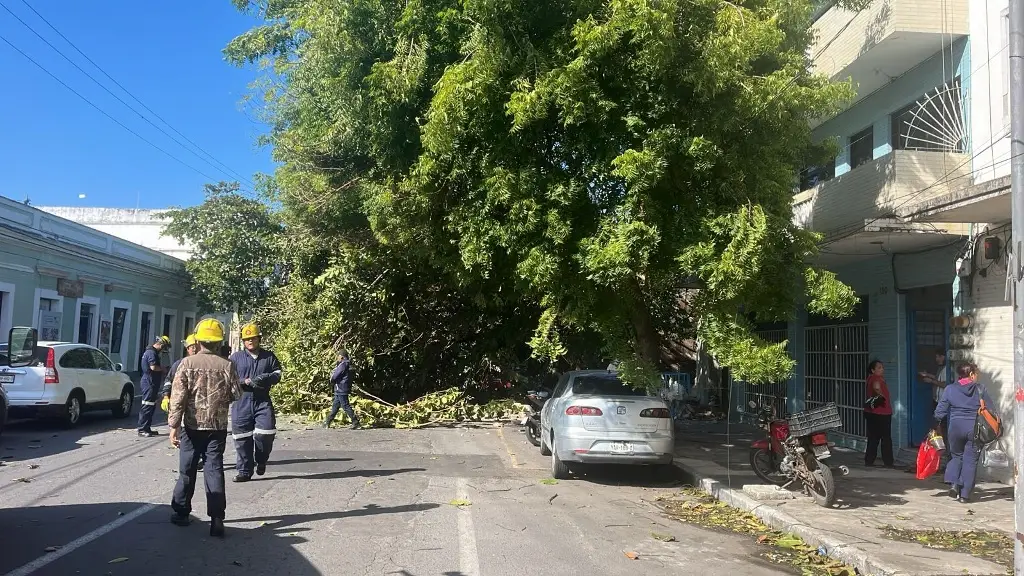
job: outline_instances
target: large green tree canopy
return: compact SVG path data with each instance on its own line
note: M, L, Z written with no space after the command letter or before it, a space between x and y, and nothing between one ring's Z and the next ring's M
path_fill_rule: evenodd
M336 281L373 281L373 267L442 280L443 297L459 301L459 310L482 310L513 325L529 319L533 354L553 359L570 351L569 338L595 332L632 380L639 382L656 370L662 340L695 332L738 377L760 382L784 376L793 366L781 346L764 343L752 333L753 322L787 318L802 302L815 312L845 315L856 297L830 273L808 265L817 239L792 224L791 197L796 170L829 152L811 141L809 120L836 112L851 88L808 73L812 0L263 0L235 0L239 8L259 14L266 23L231 41L225 53L234 64L261 63L267 72L263 93L273 128L269 138L281 163L276 179L294 247L295 273L311 287L327 273ZM354 253L365 262L353 276ZM392 306L395 295L387 292L380 303Z

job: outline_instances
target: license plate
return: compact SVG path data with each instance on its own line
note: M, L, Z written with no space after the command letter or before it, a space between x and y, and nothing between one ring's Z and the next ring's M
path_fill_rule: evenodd
M12 375L0 375L0 384L9 384L14 383L15 377Z
M610 452L614 454L633 454L633 447L632 443L628 442L613 442L610 446Z
M813 446L813 450L816 457L826 457L830 455L829 447L826 445L821 445L817 446Z

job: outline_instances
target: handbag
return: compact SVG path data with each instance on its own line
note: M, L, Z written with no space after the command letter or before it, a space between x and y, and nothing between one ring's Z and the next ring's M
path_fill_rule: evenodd
M980 403L975 422L973 434L975 444L982 447L986 446L998 440L1002 435L1002 425L1001 420L998 415L989 410L983 398L980 398Z

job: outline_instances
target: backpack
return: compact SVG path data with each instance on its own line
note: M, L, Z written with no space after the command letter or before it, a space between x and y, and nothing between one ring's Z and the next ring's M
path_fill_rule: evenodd
M1002 425L1001 420L998 416L988 409L983 398L979 398L980 402L980 406L978 410L974 427L974 441L976 445L982 446L986 446L998 440L1002 434Z

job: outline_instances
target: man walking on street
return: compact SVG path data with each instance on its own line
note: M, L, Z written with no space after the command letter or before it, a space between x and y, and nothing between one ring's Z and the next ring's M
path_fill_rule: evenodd
M169 412L169 404L172 393L172 386L175 375L184 357L172 364L168 370L165 378L162 392L161 409L165 412ZM183 343L186 357L197 353L200 347L193 334L189 334ZM202 471L204 467L206 459L205 453L202 453L199 461L198 470Z
M342 351L337 358L337 364L332 373L330 379L333 386L334 397L332 408L323 426L328 429L338 413L341 408L352 422L352 430L360 427L359 420L349 402L349 395L351 391L351 380L350 359L347 351Z
M173 513L171 520L176 525L185 526L189 524L199 460L204 453L212 468L204 473L211 536L223 537L226 501L223 466L223 455L226 446L229 406L243 394L232 362L217 355L224 337L224 327L215 319L206 319L198 324L195 335L200 347L198 353L182 360L178 367L173 384L168 420L172 445L179 448L179 475L171 501Z
M265 472L276 433L276 417L270 395L270 388L281 380L282 367L273 353L261 347L261 331L254 322L242 327L241 336L245 349L233 353L230 358L241 381L243 393L241 399L234 404L231 411L232 431L237 457L236 466L237 474L233 482L245 482L251 480L253 473L262 476Z
M140 361L141 369L141 377L142 399L138 423L138 436L143 437L151 437L159 435L151 429L152 422L161 391L165 368L161 365L160 352L170 349L170 339L166 335L159 338L143 353Z

